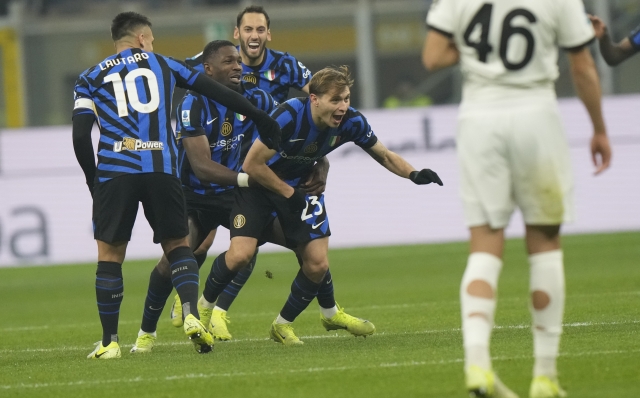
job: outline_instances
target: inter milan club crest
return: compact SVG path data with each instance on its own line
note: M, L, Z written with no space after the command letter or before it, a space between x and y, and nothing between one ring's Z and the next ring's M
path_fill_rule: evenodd
M263 75L267 80L272 81L275 79L276 75L276 71L272 69L264 72Z
M255 84L253 85L257 84L257 80L256 76L251 74L248 74L243 76L243 80L248 83Z

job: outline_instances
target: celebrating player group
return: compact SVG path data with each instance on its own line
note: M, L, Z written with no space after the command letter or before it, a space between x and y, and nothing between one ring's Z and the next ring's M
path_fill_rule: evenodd
M131 353L150 353L155 343L157 321L174 287L178 292L171 312L174 325L182 327L198 353L210 353L216 340L231 340L226 313L255 266L259 245L268 241L293 250L292 262L301 268L291 284L291 293L271 325L270 338L287 346L304 344L294 333L292 323L315 297L319 302L322 326L328 330L343 329L356 336L369 336L376 330L372 322L348 314L335 302L333 281L327 257L330 226L323 194L328 175L327 153L352 141L391 172L416 184L443 183L432 169L417 170L379 141L363 114L350 107L350 88L353 84L348 67L326 68L313 74L292 55L265 48L271 37L269 14L260 6L249 6L238 15L234 36L241 45L221 40L208 43L202 53L183 62L153 52L152 24L146 17L134 12L120 13L112 22L111 31L116 53L81 74L76 82L73 118L73 145L93 200L94 236L98 244L98 262L95 282L98 311L103 330L102 338L87 358L108 359L121 357L118 333L119 309L124 296L122 267L139 203L164 254L151 273L140 330ZM199 272L219 225L231 230L230 249L215 257L202 294L198 300ZM175 134L171 126L172 94L176 85L189 90L177 108ZM91 132L94 122L98 124L100 136L95 164ZM290 86L306 92L309 97L286 100Z

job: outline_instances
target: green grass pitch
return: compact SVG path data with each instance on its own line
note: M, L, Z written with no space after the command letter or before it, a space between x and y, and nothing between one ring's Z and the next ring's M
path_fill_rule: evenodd
M232 342L217 343L212 354L198 356L181 331L169 325L167 304L158 329L158 344L151 355L128 354L139 327L148 276L155 261L131 261L124 264L125 297L121 310L119 333L124 356L118 360L98 361L85 358L102 334L95 304L94 264L66 266L0 269L0 397L305 397L465 397L458 297L459 282L467 259L466 243L331 250L330 258L338 302L351 314L371 320L377 327L376 334L364 340L344 333L326 332L319 323L319 312L315 301L294 323L296 333L306 342L301 347L285 347L267 339L269 326L286 300L291 282L298 268L292 253L260 254L256 270L230 311ZM560 381L572 397L640 397L640 232L563 237L568 289L564 333L559 361ZM504 382L523 397L527 397L533 359L528 306L528 267L521 239L507 242L504 267L499 286L499 302L492 348L494 366ZM209 273L211 255L202 274ZM273 280L264 276L267 270L273 273Z

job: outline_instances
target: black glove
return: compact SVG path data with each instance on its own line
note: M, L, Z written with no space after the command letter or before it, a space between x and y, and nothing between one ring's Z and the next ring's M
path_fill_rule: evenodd
M409 178L411 181L418 185L422 185L427 184L434 182L443 187L443 183L437 174L433 171L429 169L423 169L420 171L414 171L410 173Z
M294 188L294 193L290 197L286 199L287 204L291 213L297 213L302 211L307 205L305 192L302 189Z
M259 111L263 114L258 118L254 119L261 141L270 149L276 150L279 148L281 141L281 130L279 124L266 113L267 112Z

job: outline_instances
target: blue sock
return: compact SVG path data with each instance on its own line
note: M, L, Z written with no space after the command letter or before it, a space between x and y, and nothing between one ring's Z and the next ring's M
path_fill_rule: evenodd
M96 273L96 296L99 315L103 329L102 344L105 347L113 341L117 342L118 324L120 306L123 299L123 281L121 264L113 262L99 261Z
M251 275L255 266L257 258L257 252L246 267L238 272L236 276L232 280L225 288L223 292L219 296L216 302L216 306L226 311L228 310L244 285Z
M173 289L173 285L170 278L167 278L161 275L157 268L154 268L151 273L149 281L149 285L147 295L144 306L143 317L141 326L141 330L148 333L152 333L156 331L158 320L169 297Z
M298 315L307 308L310 302L317 296L320 285L313 282L305 276L302 270L299 270L291 286L291 292L285 304L280 313L281 317L292 323Z
M194 315L198 320L199 318L197 307L199 280L198 266L196 261L190 248L185 246L173 249L167 256L170 264L171 274L171 281L177 292L182 303L183 311L183 318L190 314Z

